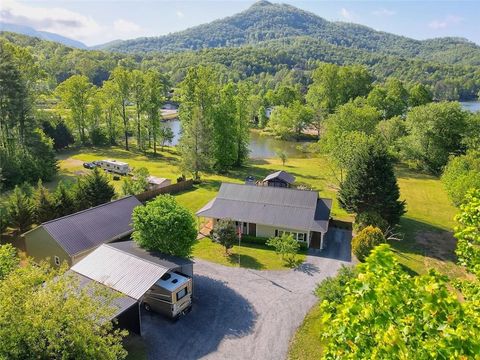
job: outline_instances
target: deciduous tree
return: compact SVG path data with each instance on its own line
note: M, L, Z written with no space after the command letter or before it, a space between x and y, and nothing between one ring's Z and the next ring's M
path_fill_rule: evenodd
M235 222L230 219L221 219L216 222L214 226L211 234L212 240L225 247L225 253L228 254L229 249L231 249L239 238L237 236Z
M140 246L150 250L158 251L165 254L183 257L190 257L192 252L192 248L197 236L196 222L189 210L178 204L173 196L169 195L161 195L156 198L145 205L136 207L133 212L133 226L134 230L132 237Z

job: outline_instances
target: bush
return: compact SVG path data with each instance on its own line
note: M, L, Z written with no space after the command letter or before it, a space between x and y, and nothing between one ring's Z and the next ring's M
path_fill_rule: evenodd
M17 252L15 248L10 244L6 244L4 245L0 245L0 281L4 278L19 265L19 259L17 256Z
M368 256L374 247L386 242L385 237L380 229L376 227L371 226L367 226L354 237L352 241L352 251L359 261L363 262Z
M243 235L242 233L241 242L244 243L255 244L262 245L266 245L268 238L264 237L257 237L249 235Z
M90 139L92 143L92 145L97 146L105 146L109 144L109 142L108 138L106 134L103 130L99 128L94 128L90 133Z
M342 265L335 277L329 277L324 280L319 284L317 286L315 292L316 296L322 301L325 300L336 303L341 303L345 294L345 289L348 282L352 279L356 277L357 273L356 268Z

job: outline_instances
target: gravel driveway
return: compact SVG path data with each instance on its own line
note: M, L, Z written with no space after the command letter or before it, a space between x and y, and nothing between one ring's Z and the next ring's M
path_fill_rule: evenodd
M316 284L325 278L334 275L341 265L350 263L350 246L351 234L342 230L335 230L339 233L331 237L326 250L320 253L308 255L305 262L297 269L285 271L264 271L227 267L201 260L195 260L194 271L194 304L191 312L176 322L172 322L154 313L142 313L142 332L147 346L149 359L248 359L253 360L284 359L287 353L289 342L308 311L317 301L312 292Z

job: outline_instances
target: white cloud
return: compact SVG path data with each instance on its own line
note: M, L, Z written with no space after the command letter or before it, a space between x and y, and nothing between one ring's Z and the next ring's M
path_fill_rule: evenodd
M445 29L451 26L459 23L463 21L463 18L455 15L448 15L443 19L439 20L439 19L431 21L428 25L431 28L437 30L441 29Z
M354 20L355 16L353 12L350 11L345 8L342 8L340 11L340 15L345 19L349 21L350 21Z
M182 11L178 10L177 9L176 14L177 18L181 19L185 17L185 15Z
M396 13L395 11L383 8L381 9L379 9L372 12L373 15L380 17L389 17L395 15Z
M141 27L134 23L124 19L118 19L110 24L100 24L91 17L64 8L56 7L51 8L34 6L14 0L0 0L0 21L19 25L28 26L38 30L51 32L82 41L88 44L97 43L125 37L131 37L140 35L142 31Z

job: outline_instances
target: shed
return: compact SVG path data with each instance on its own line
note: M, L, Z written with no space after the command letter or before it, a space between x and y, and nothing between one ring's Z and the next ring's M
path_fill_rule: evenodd
M290 188L295 181L295 177L287 172L283 171L277 171L265 177L262 181L264 185L275 187L285 187Z
M123 238L132 234L132 217L133 209L142 204L133 196L129 196L47 222L24 234L26 250L28 255L39 261L49 258L52 264L57 266L66 261L70 267L90 252L102 244L112 242Z
M148 190L153 190L161 188L167 186L171 184L171 180L166 178L161 178L153 176L149 176L147 179L148 183Z

